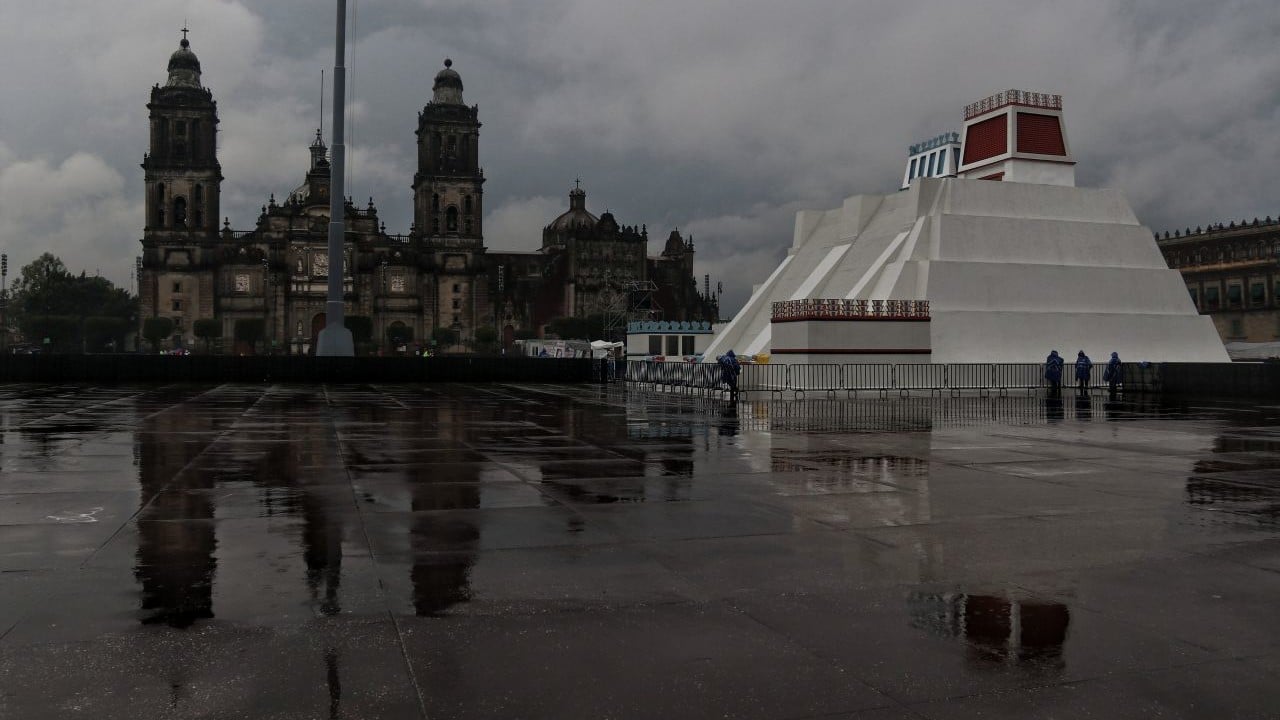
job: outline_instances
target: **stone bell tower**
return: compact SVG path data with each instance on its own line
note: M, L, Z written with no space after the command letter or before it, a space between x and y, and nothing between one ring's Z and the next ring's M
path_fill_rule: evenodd
M453 328L463 341L474 336L476 327L492 324L489 290L485 272L482 228L484 176L478 161L478 107L464 105L462 80L449 59L444 60L445 67L434 77L433 98L420 113L417 131L418 167L412 187L414 194L415 240L421 244L424 276L431 279L423 284L424 340L437 328Z
M213 257L206 257L217 238L222 174L216 155L217 107L210 90L201 85L201 66L188 41L185 27L179 49L169 57L167 83L153 87L147 108L150 112L150 151L144 156L145 212L142 267L139 276L141 308L140 324L152 317L170 317L175 324L169 345L188 347L194 340L193 325L196 319L214 317Z

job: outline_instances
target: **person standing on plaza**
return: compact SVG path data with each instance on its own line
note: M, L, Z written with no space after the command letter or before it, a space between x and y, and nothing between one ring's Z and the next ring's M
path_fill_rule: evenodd
M1045 379L1049 381L1051 394L1060 394L1064 361L1057 351L1053 350L1046 359L1045 368Z
M1085 394L1087 390L1093 363L1084 352L1080 349L1075 364L1075 376L1080 394Z
M1113 351L1105 369L1103 378L1108 384L1110 394L1115 396L1118 384L1122 382L1122 377L1123 373L1122 362L1117 353Z
M730 349L717 360L721 368L722 376L722 380L728 387L730 391L731 400L736 401L738 394L738 378L741 368L734 351Z

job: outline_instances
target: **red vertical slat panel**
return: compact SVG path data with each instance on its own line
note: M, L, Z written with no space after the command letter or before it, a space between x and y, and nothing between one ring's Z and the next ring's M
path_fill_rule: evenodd
M1017 112L1017 146L1018 152L1044 155L1065 156L1066 154L1060 120L1057 116L1023 112Z
M964 164L969 164L1000 155L1008 152L1007 131L1007 116L1003 114L974 124L967 128L964 148Z

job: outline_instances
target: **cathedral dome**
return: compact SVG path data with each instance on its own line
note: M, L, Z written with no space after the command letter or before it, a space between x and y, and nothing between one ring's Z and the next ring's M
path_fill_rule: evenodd
M598 218L585 209L585 191L578 187L569 192L570 204L570 209L556 218L547 226L547 230L554 232L563 232L586 225L593 228L598 222Z
M167 68L169 75L166 85L170 87L180 86L197 88L201 87L200 81L201 71L200 63L194 52L190 50L190 44L185 35L180 42L180 48L171 55Z
M463 84L458 72L452 69L452 60L447 58L444 60L445 67L435 75L433 86L433 103L463 104L462 94L463 90Z

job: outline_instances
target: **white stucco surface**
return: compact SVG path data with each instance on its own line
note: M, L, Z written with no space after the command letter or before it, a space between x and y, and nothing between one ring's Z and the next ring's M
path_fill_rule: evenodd
M708 359L731 349L741 352L770 352L772 301L809 298L922 299L931 301L932 362L1041 362L1052 348L1069 357L1081 348L1097 360L1116 350L1125 360L1226 362L1230 360L1209 318L1197 314L1179 273L1167 267L1152 237L1118 191L1010 182L928 178L915 181L909 189L886 196L854 196L834 210L798 212L791 248L785 260L707 348Z

